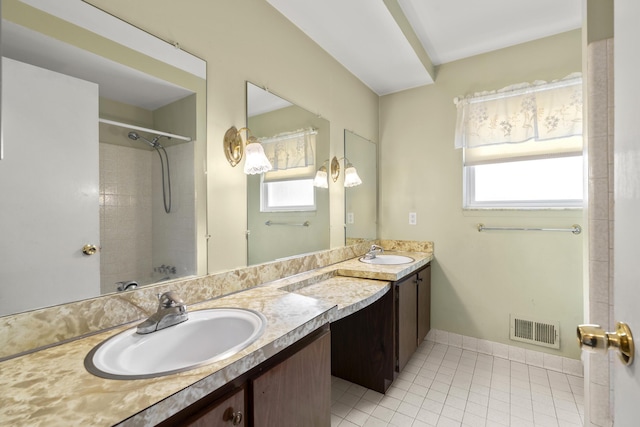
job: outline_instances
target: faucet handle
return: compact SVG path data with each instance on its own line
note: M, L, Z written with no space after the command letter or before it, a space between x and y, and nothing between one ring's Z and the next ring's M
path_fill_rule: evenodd
M185 304L183 300L173 291L169 291L159 295L159 308L167 308L184 306Z

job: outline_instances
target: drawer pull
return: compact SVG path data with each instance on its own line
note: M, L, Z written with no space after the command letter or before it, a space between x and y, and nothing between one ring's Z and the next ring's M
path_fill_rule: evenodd
M243 424L242 423L243 419L243 415L241 411L234 411L234 408L230 407L224 412L223 418L223 422L231 422L231 424L235 426Z

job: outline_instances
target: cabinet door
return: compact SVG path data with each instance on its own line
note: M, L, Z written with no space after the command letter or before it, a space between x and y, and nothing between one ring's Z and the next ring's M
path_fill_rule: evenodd
M329 331L309 345L290 357L259 376L253 382L253 418L255 426L299 427L328 427L331 423L330 416L331 394L331 356L330 349L331 341Z
M398 353L397 358L398 364L397 368L400 373L417 348L417 296L415 275L412 275L396 284L397 312L397 349Z
M431 289L431 267L429 264L426 268L417 273L418 310L417 345L419 346L425 338L430 329L430 307L431 295L430 297Z
M219 403L214 405L212 409L208 410L201 415L191 419L180 422L180 425L187 427L200 427L223 426L240 426L242 427L247 425L246 418L245 401L244 392L244 387Z
M370 305L337 321L331 323L331 369L333 375L384 394L394 379L396 352L394 345L394 308L393 289L381 298Z

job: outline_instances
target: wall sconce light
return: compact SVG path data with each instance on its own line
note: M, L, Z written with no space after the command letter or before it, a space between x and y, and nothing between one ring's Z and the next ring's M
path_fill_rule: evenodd
M330 169L330 173L333 181L336 182L340 174L340 165L339 160L345 160L345 172L344 187L353 187L362 184L362 181L359 176L356 169L347 158L343 157L340 159L334 156L331 160ZM316 173L314 180L314 186L321 188L328 188L328 176L326 167L323 165L330 161L326 160Z
M234 125L225 132L223 143L224 151L228 161L233 168L241 161L246 151L246 158L244 168L244 173L253 175L263 173L272 169L272 166L265 154L262 146L258 140L251 133L250 129L244 127L238 130ZM246 147L241 136L242 131L246 131L247 136Z
M327 170L324 164L328 162L328 160L326 160L323 164L317 171L314 180L314 186L320 188L328 188L328 177Z
M346 159L347 162L345 168L344 187L352 187L357 186L362 184L362 181L357 172L356 168Z

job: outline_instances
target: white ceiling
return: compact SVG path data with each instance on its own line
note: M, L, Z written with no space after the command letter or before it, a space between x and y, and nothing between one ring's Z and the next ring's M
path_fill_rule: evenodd
M355 0L266 0L274 7L376 93L382 95L418 86L433 83L433 77L419 56L425 52L433 64L437 65L579 28L582 24L582 0ZM399 5L415 36L419 39L420 45L412 45L401 29L403 22L391 13L387 5L391 7Z

